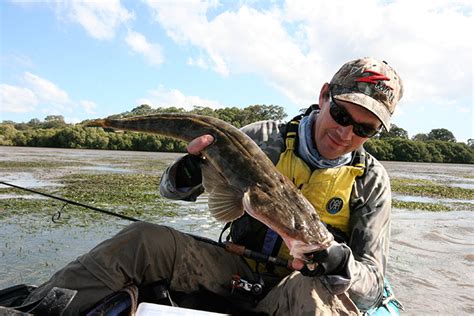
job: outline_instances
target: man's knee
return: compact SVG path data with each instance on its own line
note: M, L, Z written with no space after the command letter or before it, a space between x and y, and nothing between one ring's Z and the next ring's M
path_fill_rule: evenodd
M172 229L168 227L161 225L144 222L139 221L131 224L118 233L116 237L121 236L126 236L130 239L136 242L153 240L155 241L165 239L173 238Z

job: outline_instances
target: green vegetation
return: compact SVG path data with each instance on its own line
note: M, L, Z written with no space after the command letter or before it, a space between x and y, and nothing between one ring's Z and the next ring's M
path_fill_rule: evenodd
M16 146L103 149L172 152L185 152L185 143L177 140L156 135L132 132L123 132L97 128L85 128L84 125L88 120L78 124L65 124L63 116L49 115L42 121L34 118L27 123L17 123L10 121L3 121L0 125L0 145ZM368 152L380 160L449 163L474 163L474 140L470 139L467 144L458 142L450 131L442 128L434 129L427 134L417 134L410 141L407 131L393 124L389 132L383 131L377 136L367 142L365 146ZM235 107L216 109L196 106L190 111L174 107L152 109L149 105L143 104L129 111L111 116L109 118L119 118L160 113L191 113L216 117L228 122L239 128L255 121L272 119L281 120L287 116L282 107L273 105L254 105L241 109Z
M114 173L93 175L82 173L75 173L56 180L64 186L49 188L44 188L39 191L51 194L128 216L146 220L146 219L158 216L174 217L178 214L172 210L177 209L176 204L161 197L158 192L157 187L159 180L159 176L155 175L131 174L118 174ZM11 198L2 199L2 206L0 210L0 219L17 215L25 215L44 218L45 214L52 216L60 211L67 217L73 217L76 225L86 225L91 220L102 220L106 215L77 206L67 204L57 200L41 198L39 195L26 193L25 191L13 188L0 188L0 194L10 194Z
M16 215L20 215L24 213L27 213L31 215L36 214L40 214L44 216L44 212L52 209L58 206L58 202L50 199L43 199L21 198L7 198L2 200L2 205L0 209L0 219ZM13 189L2 189L1 194L18 194L20 191L23 197L27 195L19 190Z
M65 161L0 161L0 169L16 170L35 169L35 168L40 169L50 169L63 167L80 166L84 166L89 164L85 162L81 162L75 161L77 162Z
M114 131L108 129L84 127L88 120L78 124L65 124L63 116L46 116L43 122L35 118L26 123L17 123L10 121L3 121L0 125L0 145L11 146L74 148L150 151L171 152L184 152L186 144L181 141L156 135L142 133ZM174 112L206 115L221 118L237 127L241 127L255 121L271 119L283 119L286 115L283 109L279 106L253 105L241 110L235 107L214 110L206 107L195 107L190 112L180 108L163 108L153 109L147 105L142 105L132 110L132 111L110 116L110 118L120 118L132 116Z
M474 190L470 189L461 188L448 186L433 181L417 179L410 179L393 178L391 181L392 191L397 193L406 195L425 196L440 198L465 199L470 200L474 200Z
M418 210L422 210L435 212L444 211L448 211L452 210L450 207L444 204L438 203L425 203L421 202L405 201L400 201L395 199L393 200L392 201L392 207L399 209Z
M395 137L393 138L378 138L370 139L364 146L366 150L379 160L392 161L423 162L448 163L474 163L474 149L463 143L450 142L446 141L434 140L418 141Z
M393 124L389 132L383 131L376 137L370 140L365 144L365 148L378 159L388 161L392 160L397 161L424 162L447 163L474 163L474 141L470 138L467 144L463 143L457 142L452 132L444 128L434 129L427 134L418 134L409 139L407 131Z
M60 181L65 185L58 188L60 195L66 198L86 202L99 207L108 206L115 208L119 207L135 214L139 214L144 211L150 208L151 205L159 205L170 202L162 198L159 194L157 188L160 177L156 175L134 174L72 174L65 177Z
M451 199L474 200L474 190L448 186L434 181L419 179L396 178L392 178L391 183L392 191L401 195L418 196L445 199ZM400 201L395 198L391 201L394 208L414 210L413 209L438 212L439 211L453 211L459 209L468 209L472 208L472 204L468 202L443 203L439 202L435 203L426 202L404 201Z

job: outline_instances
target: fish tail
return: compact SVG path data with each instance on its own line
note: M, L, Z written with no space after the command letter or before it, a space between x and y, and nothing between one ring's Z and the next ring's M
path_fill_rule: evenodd
M104 119L97 119L86 123L85 126L88 127L103 127L103 128L107 127L107 126Z
M105 119L91 121L87 126L105 127L122 130L152 133L179 139L185 141L189 141L199 136L206 134L210 134L216 137L216 134L223 134L222 131L230 128L228 124L216 120L212 118L189 114L167 114L161 114L145 116L133 117L122 119Z

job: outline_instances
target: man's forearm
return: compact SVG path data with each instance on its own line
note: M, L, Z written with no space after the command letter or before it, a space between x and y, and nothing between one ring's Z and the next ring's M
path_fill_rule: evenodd
M195 201L198 196L204 192L204 189L201 183L201 175L200 170L193 170L187 165L187 171L183 170L183 165L188 160L190 155L185 155L169 165L162 175L159 188L160 188L160 194L164 197L176 200ZM191 172L195 172L199 173L197 176Z

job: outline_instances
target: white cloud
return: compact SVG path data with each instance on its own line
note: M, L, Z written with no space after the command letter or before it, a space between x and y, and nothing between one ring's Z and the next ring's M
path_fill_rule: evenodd
M1 54L0 57L0 67L6 67L6 66L22 68L32 68L35 66L31 58L25 55L16 53L14 54L10 54L6 53L8 54Z
M39 102L37 97L30 89L21 87L14 86L6 84L0 84L0 96L1 112L25 113L31 111L35 109Z
M1 112L11 112L24 113L34 111L39 111L45 114L54 114L77 113L77 109L89 114L95 114L94 109L98 106L94 102L86 100L78 101L78 102L71 100L67 92L62 89L52 82L35 74L26 71L22 77L22 86L18 86L6 84L0 84L0 104L2 105Z
M121 25L126 23L134 18L134 14L121 5L120 0L83 1L77 0L67 0L69 1L55 2L59 17L80 24L87 32L91 36L97 39L106 40L114 38L116 31Z
M390 1L365 0L362 5L356 1L288 1L282 5L275 5L265 10L252 8L252 3L241 5L239 9L208 13L218 5L210 1L163 2L148 0L148 4L157 20L176 43L197 48L198 56L190 56L187 63L203 68L207 67L224 76L236 73L253 73L265 79L268 84L275 87L297 104L310 104L318 96L320 85L329 80L342 63L359 57L370 56L386 60L395 67L406 84L404 102L409 106L421 101L457 100L472 89L472 41L468 39L472 25L472 3L467 1L410 1L406 0Z
M82 100L84 101L80 101L79 104L87 114L95 114L95 112L94 110L97 106L98 105L94 102L92 101Z
M25 82L35 94L40 102L45 103L56 105L57 107L62 108L67 107L71 102L67 93L49 80L40 77L29 72L25 72L24 77Z
M195 106L200 106L214 108L219 108L224 106L217 101L204 99L198 96L186 96L180 91L176 89L167 89L161 86L156 89L149 91L147 97L139 99L136 101L139 105L143 104L147 104L154 107L169 107L174 106L179 108L180 107L185 109L190 110Z
M64 117L64 121L67 123L71 124L75 124L79 123L83 121L84 120L77 117Z
M189 57L187 61L187 64L192 66L196 66L203 69L209 69L209 65L202 56L195 58Z
M147 59L150 64L155 65L160 65L163 61L162 50L159 44L149 43L144 35L140 34L140 33L129 30L129 31L125 39L126 42L133 51L141 54Z

